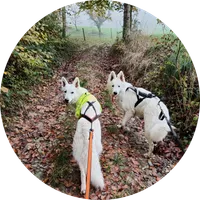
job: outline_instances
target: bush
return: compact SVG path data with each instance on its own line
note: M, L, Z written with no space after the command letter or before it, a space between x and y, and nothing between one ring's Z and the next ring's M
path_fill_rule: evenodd
M26 99L31 93L31 87L37 84L43 80L52 76L55 69L65 60L69 59L77 50L81 46L77 44L77 42L73 41L68 38L61 38L61 29L59 25L59 20L56 11L41 20L32 27L27 32L20 40L13 51L8 61L4 74L2 82L2 86L9 90L6 92L2 92L1 104L2 108L2 113L7 112L14 114L12 108L12 106L18 105L15 107L20 108L23 106L22 99Z
M195 130L198 118L200 101L198 81L194 66L188 53L179 39L172 32L162 35L162 37L149 37L140 35L136 35L126 47L118 41L113 46L112 52L119 49L123 49L123 53L121 53L121 64L120 70L124 70L127 80L137 86L143 87L151 91L163 99L170 111L172 120L174 124L180 131L180 135L183 137L191 138Z

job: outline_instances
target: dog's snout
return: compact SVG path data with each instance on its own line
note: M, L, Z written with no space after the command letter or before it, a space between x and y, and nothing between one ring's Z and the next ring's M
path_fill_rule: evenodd
M117 95L117 92L113 92L114 95Z
M65 103L69 103L69 100L65 99Z

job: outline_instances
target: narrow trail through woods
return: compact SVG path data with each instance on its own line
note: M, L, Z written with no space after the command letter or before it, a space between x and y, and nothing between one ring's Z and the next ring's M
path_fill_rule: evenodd
M101 158L101 164L105 181L105 189L102 193L91 188L91 199L111 199L127 196L138 192L154 184L167 174L175 165L180 159L180 151L171 139L167 137L163 144L159 144L155 150L155 157L149 161L142 155L148 151L148 145L143 135L143 122L138 119L131 119L128 125L131 131L127 132L123 132L116 127L123 115L116 105L112 105L108 94L106 91L106 84L108 75L113 68L111 67L118 62L109 55L109 47L98 47L94 46L75 56L72 60L65 63L60 67L52 78L45 83L35 87L29 101L13 120L12 126L8 128L6 132L13 149L21 160L29 170L45 183L55 188L60 191L73 196L84 197L80 195L80 174L78 166L72 156L72 142L77 120L74 115L74 107L65 105L59 86L59 80L64 75L70 83L77 75L80 78L82 86L86 88L97 97L103 108L103 112L101 117L103 152Z

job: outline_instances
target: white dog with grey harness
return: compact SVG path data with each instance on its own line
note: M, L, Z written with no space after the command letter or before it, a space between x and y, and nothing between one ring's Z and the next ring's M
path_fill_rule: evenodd
M169 112L165 104L156 96L149 91L142 88L133 87L130 83L126 82L124 75L121 70L117 76L113 70L109 75L107 85L108 89L111 93L111 94L117 98L119 106L122 108L125 113L121 123L119 126L124 128L128 120L132 117L137 116L144 119L144 133L147 140L149 144L149 150L147 156L151 157L154 147L154 142L158 142L163 140L170 131L177 139L177 136L173 129L175 127L171 126Z

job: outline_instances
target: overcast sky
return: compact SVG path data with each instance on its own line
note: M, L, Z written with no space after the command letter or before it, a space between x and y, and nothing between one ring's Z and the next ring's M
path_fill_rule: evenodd
M139 9L138 19L140 23L140 29L147 34L152 34L161 33L162 31L162 27L159 25L157 25L157 18L152 15L149 13L141 9ZM123 12L119 12L115 11L111 13L111 16L112 20L109 20L103 23L102 27L114 28L117 28L119 31L122 27L123 23ZM85 13L80 13L80 17L78 20L78 25L81 26L94 26L94 23L90 20L88 15Z

